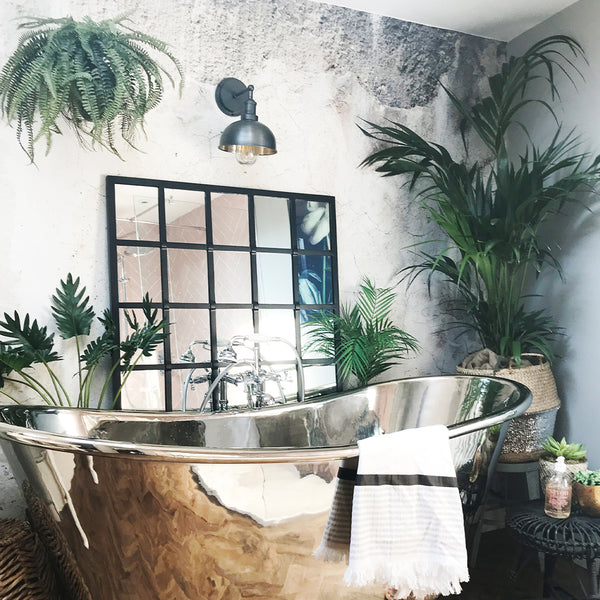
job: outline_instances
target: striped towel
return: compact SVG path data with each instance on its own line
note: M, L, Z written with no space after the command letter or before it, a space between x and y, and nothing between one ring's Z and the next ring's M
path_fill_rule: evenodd
M436 425L369 438L359 442L359 460L352 512L352 526L348 568L344 580L349 586L383 584L395 589L394 598L406 598L412 593L416 599L432 595L447 595L461 593L460 582L469 581L462 509L449 444L448 429L444 426Z
M337 475L336 486L332 505L320 546L315 551L313 555L317 558L330 561L348 560L351 534L353 496L357 472L358 456L342 460Z

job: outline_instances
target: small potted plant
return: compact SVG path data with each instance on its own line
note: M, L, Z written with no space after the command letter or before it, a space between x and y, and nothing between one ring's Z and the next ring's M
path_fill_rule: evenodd
M573 489L579 503L584 513L590 516L596 517L600 516L600 469L594 471L584 470L577 472L574 476L574 480Z
M568 443L564 437L559 442L553 436L548 436L542 444L543 452L539 460L539 468L541 489L544 491L548 480L552 475L555 469L556 459L560 456L564 457L568 476L572 480L575 473L587 470L588 463L586 451L581 443Z
M354 305L345 305L341 307L339 316L325 310L311 316L310 320L303 324L308 334L308 341L303 351L315 351L326 355L338 366L340 376L346 388L354 387L352 378L360 388L366 386L370 380L386 371L410 353L419 349L418 342L413 336L394 325L389 317L396 295L392 288L378 288L368 278L364 276Z

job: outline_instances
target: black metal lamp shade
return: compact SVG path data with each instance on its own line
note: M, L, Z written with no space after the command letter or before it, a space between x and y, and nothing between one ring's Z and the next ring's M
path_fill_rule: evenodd
M230 124L221 134L219 145L219 149L230 152L237 152L241 150L253 151L256 155L271 155L277 153L275 137L269 128L260 122L243 119Z
M246 86L240 81L234 78L224 78L216 88L215 97L216 102L221 111L230 116L241 116L240 120L229 125L223 132L220 138L219 149L230 152L234 152L239 162L249 164L253 163L257 156L272 155L277 152L275 137L269 128L258 121L256 113L256 103L253 99L253 85Z

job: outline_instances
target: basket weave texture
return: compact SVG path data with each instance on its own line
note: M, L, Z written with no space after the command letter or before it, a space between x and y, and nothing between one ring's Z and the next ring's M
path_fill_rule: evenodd
M25 482L23 489L27 504L27 512L33 528L43 543L49 555L51 564L57 577L57 583L61 593L61 600L93 600L86 585L72 553L64 536L56 524L46 505L39 497L35 495L30 485ZM4 599L0 594L0 600Z
M11 519L0 519L0 599L5 600L59 600L55 576L48 557L47 552L36 533L32 530L27 522Z
M464 375L491 376L504 378L521 383L530 389L532 396L532 403L524 414L531 414L558 407L560 406L560 400L557 391L555 380L548 362L542 355L534 354L523 354L523 358L528 359L532 364L528 366L502 368L497 370L487 369L470 369L457 366L457 373Z

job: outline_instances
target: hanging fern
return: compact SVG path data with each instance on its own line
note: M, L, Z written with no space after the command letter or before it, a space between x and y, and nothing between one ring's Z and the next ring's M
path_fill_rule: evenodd
M145 114L160 103L164 90L163 75L175 86L175 81L166 69L153 58L152 53L166 56L174 65L180 77L180 89L183 84L183 75L180 63L172 54L165 43L153 37L133 30L122 24L126 17L96 23L88 18L80 22L67 17L59 19L34 18L22 23L19 28L25 30L19 41L18 46L2 70L0 77L0 102L3 114L10 123L15 123L18 141L31 160L34 161L34 143L44 137L49 152L53 134L60 134L59 120L63 119L73 127L82 143L89 138L119 156L116 141L119 134L132 147L138 127L143 130Z

